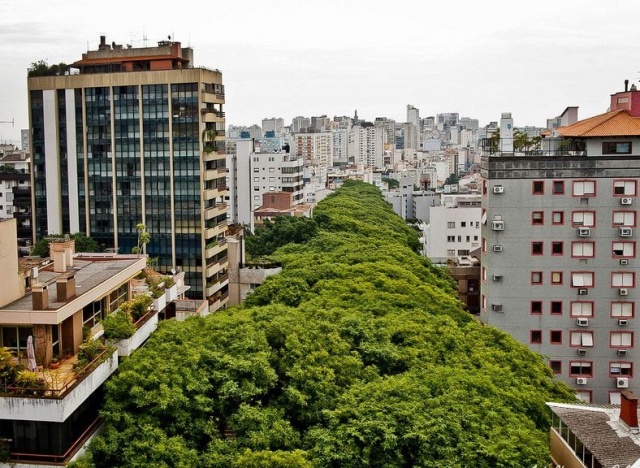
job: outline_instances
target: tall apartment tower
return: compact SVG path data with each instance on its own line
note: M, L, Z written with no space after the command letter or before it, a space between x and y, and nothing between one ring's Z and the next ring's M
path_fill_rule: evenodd
M406 122L408 123L412 123L415 127L417 131L419 131L421 127L420 126L421 122L419 114L419 109L411 105L407 105L407 118Z
M577 122L577 116L570 107L561 118L564 125L555 131L556 138L544 139L542 148L518 149L506 135L512 135L513 123L509 114L503 114L499 143L486 139L481 165L483 181L481 318L484 322L502 329L549 358L549 364L558 377L576 388L581 399L597 403L619 403L621 389L639 391L640 349L635 336L639 327L635 309L638 297L637 229L638 225L638 181L640 177L640 92L633 89L611 95L610 112Z
M193 51L177 42L161 41L156 47L128 48L106 42L102 35L99 47L82 55L82 59L71 65L78 73L61 76L30 77L28 81L33 173L33 221L36 239L48 234L84 232L103 246L127 254L137 243L136 225L143 222L152 236L145 252L157 259L159 270L184 270L192 298L207 298L226 290L226 245L223 241L226 229L224 129L224 89L220 71L193 67Z

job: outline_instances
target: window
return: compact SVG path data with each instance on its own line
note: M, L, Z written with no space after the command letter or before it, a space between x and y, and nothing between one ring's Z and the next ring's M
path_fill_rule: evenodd
M553 194L564 194L564 181L553 181Z
M572 213L572 225L575 227L582 227L580 226L589 227L595 227L595 212L591 211L577 211Z
M593 302L580 301L576 301L571 303L571 309L570 313L571 317L593 317L593 310L594 312Z
M551 330L550 333L550 343L553 344L562 344L562 330Z
M555 272L551 272L551 283L554 285L561 285L563 281L562 282L563 275L562 277L562 272L554 271Z
M531 243L531 255L543 255L543 242L535 241Z
M634 287L635 283L635 272L613 272L612 274L611 287Z
M552 214L552 224L556 225L560 225L564 224L564 212L560 211L553 211Z
M260 178L258 177L254 177L254 182L259 182Z
M542 314L542 301L531 301L530 309L530 313L535 315L539 315Z
M258 167L254 167L253 171L254 173L258 173L259 172L259 168Z
M530 333L530 343L533 344L541 344L542 342L542 331L540 330L531 330Z
M586 180L582 181L573 181L573 195L575 196L584 197L595 196L595 181Z
M552 255L563 255L563 242L559 241L557 242L552 242Z
M591 272L574 272L570 275L572 275L572 281L571 283L573 287L594 287L594 274Z
M540 211L536 211L532 212L532 224L535 225L543 225L544 223L544 212Z
M612 242L612 255L615 257L635 257L635 242Z
M485 253L487 252L487 240L486 238L482 238L482 252Z
M636 180L618 180L614 182L614 196L636 196Z
M571 346L578 347L594 347L593 336L593 332L589 331L588 332L582 331L571 331Z
M628 362L611 362L609 365L609 372L611 377L624 376L632 377L633 371L632 373L633 366L632 368L632 363Z
M461 229L462 228L466 227L466 222L461 222L460 225Z
M602 154L606 155L607 154L631 154L632 149L632 145L631 141L626 141L622 142L603 142L602 147Z
M551 368L555 375L556 374L561 374L562 372L562 361L556 360L550 360L549 363L550 368Z
M613 226L618 227L618 226L629 227L635 227L636 225L635 216L636 218L636 213L633 211L613 211Z
M587 361L571 361L570 364L570 376L592 376L593 373L592 368L592 363Z
M622 318L633 317L634 315L634 302L611 302L611 316L617 318L624 317Z
M486 311L487 302L486 297L484 294L482 294L481 305L483 311Z
M619 347L626 348L633 347L633 332L629 331L614 331L610 333L610 347Z
M576 392L576 398L584 403L588 404L592 402L592 391L588 390L581 390Z
M575 257L589 258L594 257L595 242L588 242L580 241L578 242L572 242L571 245L572 251L571 256Z
M550 311L552 315L561 315L563 311L563 305L562 301L552 301L551 304L551 309Z
M609 403L613 405L618 405L618 407L621 403L621 396L620 392L616 391L610 391L609 394Z
M28 336L33 335L33 331L32 327L8 326L2 326L0 329L0 345L8 348L14 351L16 354L26 352Z
M534 284L539 285L537 284L542 284L543 278L543 273L541 272L531 272L531 283Z
M536 195L540 195L544 194L544 181L533 181L532 184L532 194Z
M455 229L455 222L447 222L447 228L450 229Z

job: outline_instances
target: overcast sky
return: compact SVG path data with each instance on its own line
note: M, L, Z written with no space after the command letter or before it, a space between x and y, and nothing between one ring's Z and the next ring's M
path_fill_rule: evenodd
M544 126L547 118L560 114L568 106L580 106L580 119L606 111L610 94L622 90L624 78L640 85L640 30L637 26L640 4L637 0L544 0L533 2L496 1L370 0L237 0L193 1L133 0L83 1L0 0L0 121L15 119L15 126L0 124L1 140L18 139L20 128L27 128L26 70L32 62L44 59L49 63L74 62L89 49L96 50L101 33L110 42L143 46L145 36L149 47L168 36L194 48L195 65L221 69L225 85L227 124L250 125L268 117L283 117L288 125L296 115L352 115L357 108L360 118L371 120L381 115L404 122L407 103L418 107L422 117L450 111L480 120L481 125L500 118L500 112L512 112L515 124Z

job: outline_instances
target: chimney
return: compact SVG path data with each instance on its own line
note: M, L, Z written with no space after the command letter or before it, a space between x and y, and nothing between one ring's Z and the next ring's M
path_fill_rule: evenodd
M32 304L33 310L48 310L48 286L43 283L37 283L32 286Z
M75 273L69 273L60 276L56 279L57 295L56 302L65 302L69 300L75 296L76 292Z
M621 398L620 419L631 429L638 429L638 399L632 392L624 389L621 393Z
M624 83L625 87L624 85L624 91L627 92L628 90L629 80L627 79L625 79Z
M75 241L71 240L67 240L63 241L54 241L49 244L50 256L53 260L54 264L54 271L58 273L63 273L67 271L67 268L73 267L73 256L75 252Z

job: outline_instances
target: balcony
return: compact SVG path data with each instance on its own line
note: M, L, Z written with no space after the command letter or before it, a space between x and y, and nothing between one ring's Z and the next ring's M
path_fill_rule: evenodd
M214 276L216 274L227 268L228 260L227 256L225 256L219 260L208 265L204 274L208 277Z
M209 259L226 248L227 243L226 239L222 239L214 241L208 243L205 248L205 258Z
M7 387L7 396L0 397L0 414L10 414L13 420L52 422L62 423L118 369L118 351L108 347L80 370L74 370L74 363L78 361L77 355L68 359L57 369L48 369L37 371L37 375L41 378L42 384L39 388Z
M124 357L130 356L132 352L139 348L157 328L158 324L158 310L152 310L134 324L136 326L137 330L131 337L119 340L116 345L119 357ZM177 291L177 284L172 287Z

